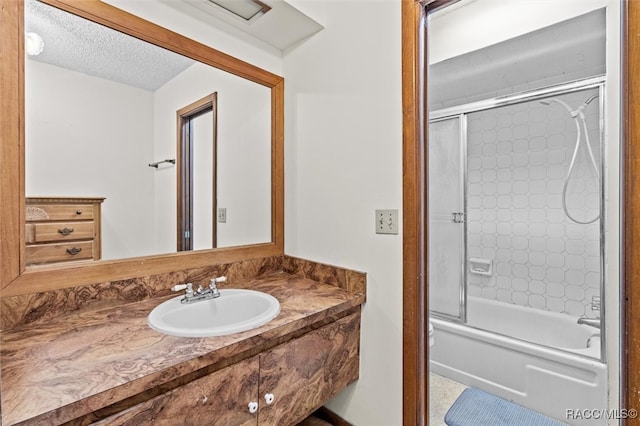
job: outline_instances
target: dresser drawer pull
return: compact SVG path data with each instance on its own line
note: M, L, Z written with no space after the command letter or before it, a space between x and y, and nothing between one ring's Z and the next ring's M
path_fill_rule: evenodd
M75 247L66 250L68 254L72 255L76 255L82 251L82 249L80 248Z
M82 209L77 209L76 212L77 215L81 215L83 211Z
M66 227L62 229L58 229L58 231L61 235L65 236L69 235L74 232L74 229L72 228L68 228Z

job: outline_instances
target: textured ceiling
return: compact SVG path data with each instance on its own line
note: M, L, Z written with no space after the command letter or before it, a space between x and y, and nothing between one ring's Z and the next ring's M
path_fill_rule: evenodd
M62 11L34 0L26 0L25 5L25 31L38 33L44 39L44 50L39 56L29 56L30 59L118 82L150 91L154 91L193 64L193 60L145 42Z

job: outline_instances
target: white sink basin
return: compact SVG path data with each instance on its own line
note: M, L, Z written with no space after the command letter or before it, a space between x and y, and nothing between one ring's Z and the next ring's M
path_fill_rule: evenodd
M277 299L266 293L252 290L238 289L222 289L218 298L185 304L179 303L183 296L179 296L166 301L154 308L148 316L147 321L150 327L159 332L174 336L187 337L202 337L226 335L244 331L261 326L275 318L280 310L280 305Z

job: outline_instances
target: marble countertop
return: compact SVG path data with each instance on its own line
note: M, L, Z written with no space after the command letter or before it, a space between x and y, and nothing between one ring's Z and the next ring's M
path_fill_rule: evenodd
M151 329L146 322L147 314L166 298L154 299L98 310L66 314L43 324L18 327L2 333L0 347L2 424L6 426L24 422L28 424L59 424L90 413L148 390L233 358L237 361L295 336L301 331L364 303L364 295L351 293L336 287L285 273L276 273L240 283L227 283L221 288L249 288L266 292L277 298L281 305L280 315L267 324L255 329L227 336L203 338L184 338L165 335Z

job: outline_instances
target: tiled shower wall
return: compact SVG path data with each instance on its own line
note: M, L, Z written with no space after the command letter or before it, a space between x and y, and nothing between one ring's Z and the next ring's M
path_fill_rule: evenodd
M467 169L467 258L476 257L490 259L493 264L492 276L478 275L467 269L468 294L534 308L576 315L598 316L591 309L592 297L600 295L600 221L585 225L572 222L562 209L562 191L576 140L575 122L565 108L556 103L545 105L539 101L529 101L524 103L468 114ZM600 180L590 163L585 144L580 149L568 188L567 202L570 213L582 221L595 218L599 214L600 194ZM592 149L599 169L600 155L599 99L595 99L585 111ZM596 88L555 97L575 109L590 96L598 93Z

